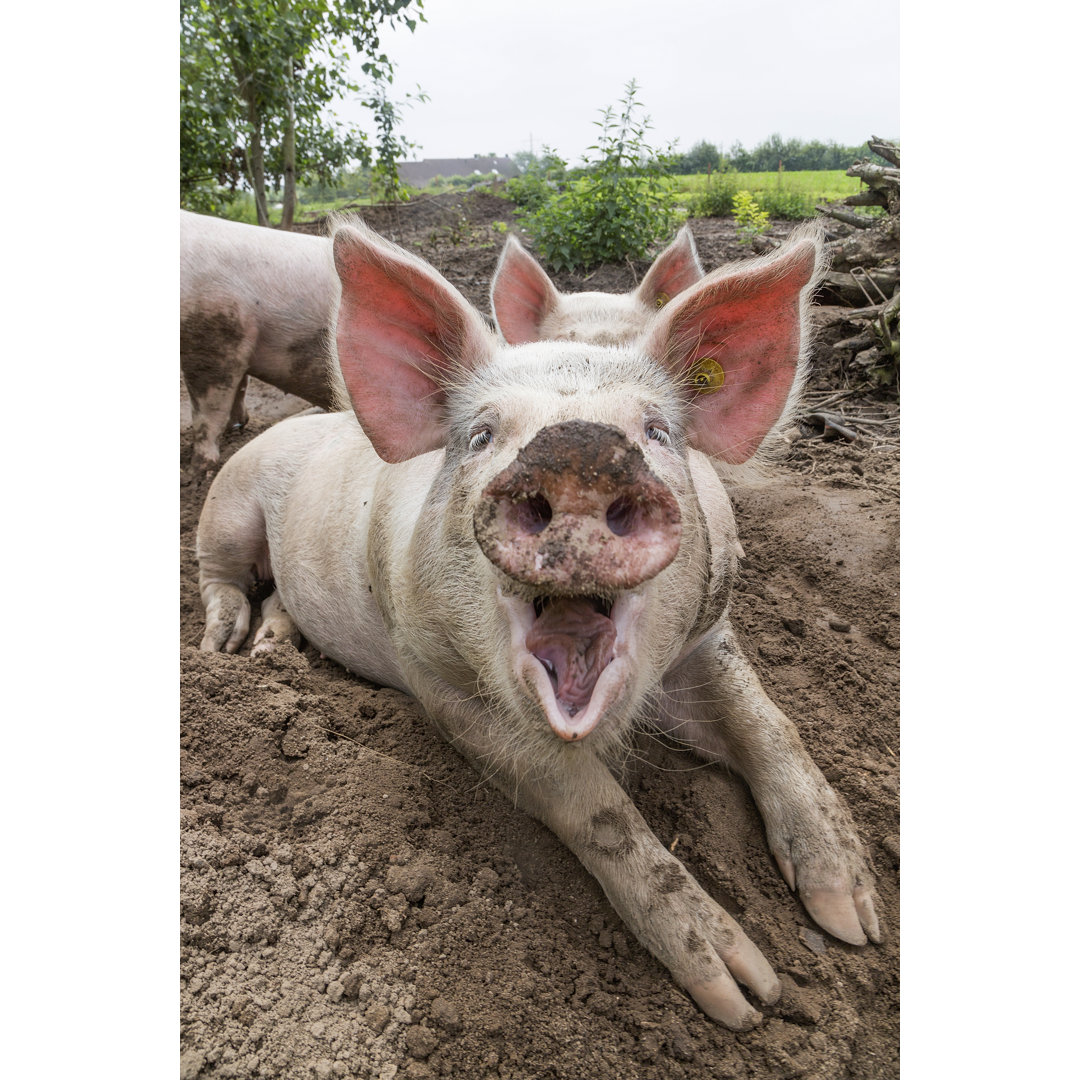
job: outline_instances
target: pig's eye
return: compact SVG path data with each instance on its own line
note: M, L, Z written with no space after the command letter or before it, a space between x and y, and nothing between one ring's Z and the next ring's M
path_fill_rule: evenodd
M469 449L472 451L478 451L491 442L493 436L489 428L483 428L471 435L469 442Z
M654 425L647 427L647 437L651 440L657 441L660 445L669 446L671 441L668 431L661 427Z

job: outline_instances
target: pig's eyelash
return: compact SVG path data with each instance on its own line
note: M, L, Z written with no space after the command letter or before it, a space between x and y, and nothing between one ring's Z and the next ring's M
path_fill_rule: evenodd
M479 451L485 446L491 443L493 439L493 434L490 428L484 427L479 429L470 435L468 445L470 451Z

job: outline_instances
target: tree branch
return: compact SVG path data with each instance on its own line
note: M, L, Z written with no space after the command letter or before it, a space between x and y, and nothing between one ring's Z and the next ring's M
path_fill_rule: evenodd
M900 181L900 169L877 165L868 161L852 164L846 171L846 175L858 177L874 187L894 186L898 188Z
M898 146L880 138L872 135L867 144L870 150L899 168L900 164L900 151Z
M817 211L832 218L860 229L870 229L876 224L876 219L845 210L839 207L816 205Z

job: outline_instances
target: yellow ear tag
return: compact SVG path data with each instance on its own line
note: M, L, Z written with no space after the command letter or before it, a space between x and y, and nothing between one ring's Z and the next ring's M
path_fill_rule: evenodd
M657 309L661 308L670 300L670 296L663 292L657 294L655 301L655 306Z
M720 363L710 357L704 357L696 361L689 370L689 378L691 384L698 394L710 394L719 390L725 382L725 372Z

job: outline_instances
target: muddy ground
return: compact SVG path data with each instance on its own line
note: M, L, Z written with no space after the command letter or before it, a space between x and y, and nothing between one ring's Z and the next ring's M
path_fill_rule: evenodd
M878 876L884 944L853 948L817 930L779 875L744 783L644 734L622 781L653 829L761 948L781 977L785 992L758 1029L737 1035L708 1020L621 924L592 878L552 835L487 786L435 735L408 697L351 676L307 646L257 658L203 654L193 537L205 488L182 473L192 451L185 401L181 402L181 1077L515 1078L882 1078L899 1076L898 601L898 427L892 394L868 390L829 345L853 332L844 311L822 308L811 403L847 394L828 408L878 421L854 445L793 429L791 454L768 484L731 490L746 556L734 608L735 623L768 691L795 721L812 756L850 804ZM510 204L483 194L371 212L373 226L429 259L483 311ZM248 428L225 438L223 457L306 403L253 383ZM705 269L744 255L730 220L694 221L693 230ZM648 264L554 276L563 290L630 288Z

